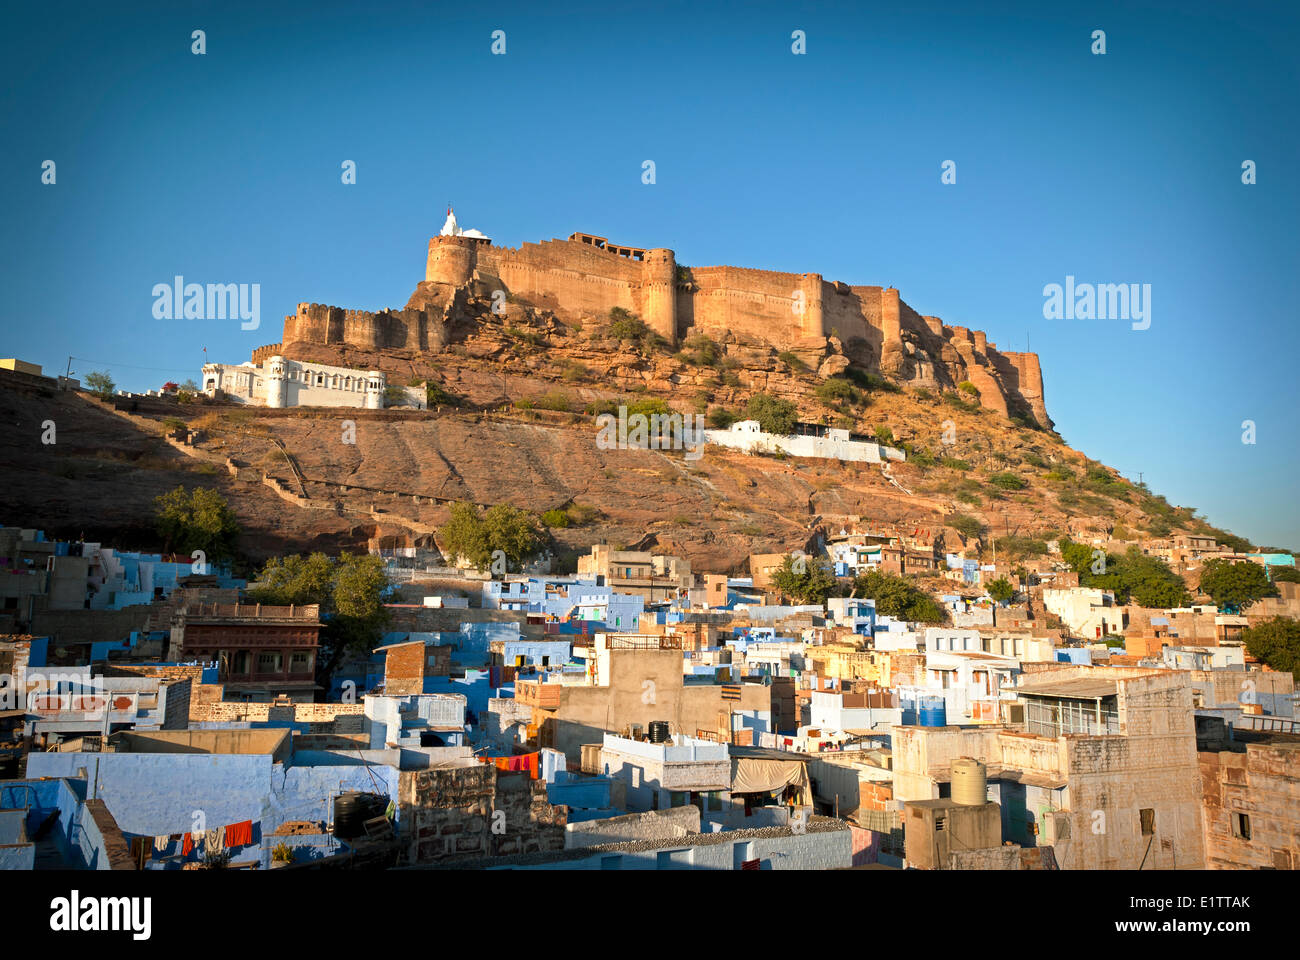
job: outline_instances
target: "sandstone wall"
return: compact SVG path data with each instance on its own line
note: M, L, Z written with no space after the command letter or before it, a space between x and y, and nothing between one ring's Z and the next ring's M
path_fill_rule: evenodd
M799 274L729 266L678 268L671 249L646 249L643 261L581 242L556 239L509 248L462 237L433 237L430 242L423 290L464 290L472 280L519 296L538 306L561 314L603 316L616 307L635 313L670 343L698 332L716 337L729 333L751 337L787 350L807 338L838 337L851 360L868 370L929 387L947 390L968 379L980 392L980 404L1004 416L1030 415L1049 428L1037 355L998 351L983 332L943 325L938 318L921 316L901 299L898 289L827 282L818 273ZM286 318L283 341L349 345L370 350L440 351L447 344L451 297L432 302L421 292L404 310L354 311L318 304L300 304L295 315ZM278 344L257 351L265 357ZM446 300L447 308L440 317L437 308Z

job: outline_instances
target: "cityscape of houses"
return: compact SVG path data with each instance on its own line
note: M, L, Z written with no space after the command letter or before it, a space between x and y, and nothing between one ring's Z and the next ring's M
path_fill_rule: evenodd
M852 590L807 603L781 592L793 556L751 555L748 577L694 570L685 558L597 544L571 574L494 574L414 549L385 550L384 627L364 644L325 651L331 616L315 604L261 604L251 582L189 559L49 539L38 529L0 527L0 865L7 869L159 870L378 867L541 870L1078 869L1290 869L1300 865L1300 724L1293 672L1270 669L1246 649L1250 628L1274 617L1300 618L1300 584L1277 573L1295 568L1291 554L1234 554L1208 537L1176 536L1132 544L1183 574L1215 559L1263 567L1277 594L1228 613L1211 603L1160 609L1117 603L1114 591L1081 586L1054 541L1038 559L991 563L949 549L927 530L891 531L865 519L827 538L816 557L847 588L865 576L915 575L944 612L940 625L888 615ZM1018 583L1011 596L991 596L996 582Z

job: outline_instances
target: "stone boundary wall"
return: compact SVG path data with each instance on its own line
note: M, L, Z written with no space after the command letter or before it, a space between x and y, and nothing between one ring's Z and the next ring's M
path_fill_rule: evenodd
M191 701L190 722L246 722L261 723L273 721L333 725L332 734L359 733L363 730L364 704L322 703L298 703L291 706L276 706L270 703L254 703L238 701Z

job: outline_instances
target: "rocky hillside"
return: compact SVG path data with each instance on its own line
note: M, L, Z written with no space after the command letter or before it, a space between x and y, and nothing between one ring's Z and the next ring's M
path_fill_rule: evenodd
M687 555L699 569L741 571L749 553L799 549L861 517L913 531L942 532L950 550L1008 535L1102 534L1129 537L1211 529L1185 508L1175 508L1069 447L1054 433L983 409L969 391L942 392L901 385L854 367L833 339L780 355L763 343L693 339L672 353L629 318L562 319L526 304L512 303L496 316L486 300L470 297L459 305L458 336L439 356L367 352L285 343L285 356L386 370L392 383L430 382L437 405L425 411L264 410L216 404L142 404L134 415L80 395L35 391L0 381L0 411L15 428L5 432L6 522L95 539L148 543L152 497L180 483L218 487L232 503L246 532L242 547L252 557L316 547L358 549L375 538L428 545L453 500L567 511L571 525L551 531L562 556L584 551L597 541ZM711 446L695 461L680 451L598 450L593 412L611 401L662 400L676 410L724 422L760 393L795 402L801 420L846 426L906 448L909 460L883 475L880 466L745 455ZM163 439L181 421L200 433L189 446ZM58 424L57 444L40 444L40 424L50 418ZM346 442L347 420L356 423L355 442Z

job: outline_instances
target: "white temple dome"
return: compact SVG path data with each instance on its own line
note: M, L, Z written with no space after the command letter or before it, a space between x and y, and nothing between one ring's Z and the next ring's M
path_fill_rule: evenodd
M453 208L448 206L447 218L440 232L440 236L461 236L478 239L489 240L487 236L477 229L462 230L456 219Z

